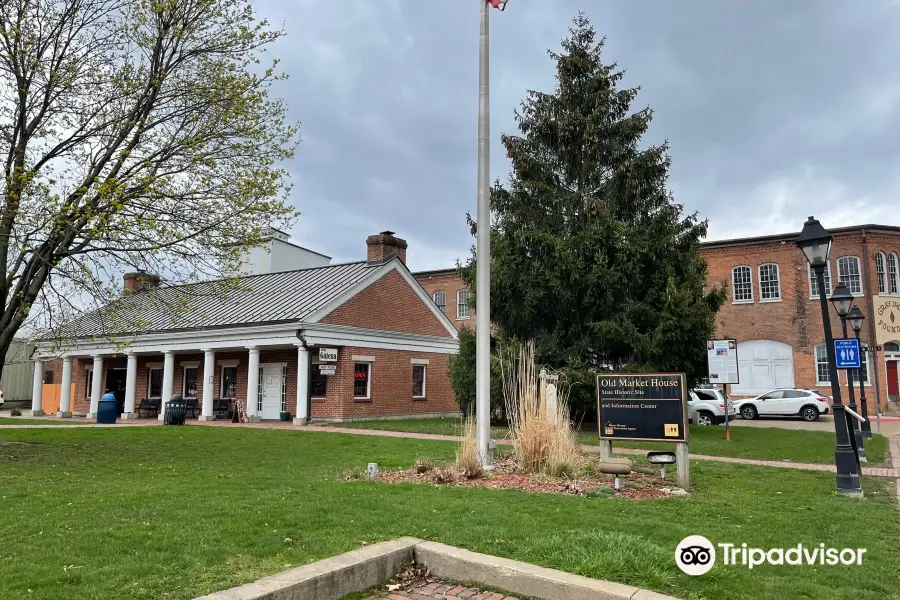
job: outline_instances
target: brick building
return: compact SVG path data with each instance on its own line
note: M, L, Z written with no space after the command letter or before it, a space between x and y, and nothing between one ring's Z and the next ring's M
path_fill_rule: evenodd
M755 395L779 387L815 388L827 395L831 393L818 293L805 257L794 242L798 234L786 234L702 243L702 251L709 264L709 283L714 284L728 283L729 297L717 316L717 336L738 339L740 383L732 386L732 394L737 397ZM900 227L865 225L831 230L834 240L826 282L826 294L830 295L833 275L849 286L866 318L861 335L864 344L873 341L877 319L873 305L895 297L900 302ZM882 351L865 365L867 396L870 410L874 412L876 379L882 411L893 412L900 407L900 337L882 342ZM439 299L451 298L467 289L455 268L414 274L424 288ZM832 310L832 329L835 337L842 337L840 320ZM449 318L460 318L451 303L445 308ZM846 373L842 372L843 398L847 398ZM474 326L474 321L456 320L457 326Z
M367 261L239 277L236 287L223 287L222 282L207 282L186 286L161 286L159 278L145 273L124 275L125 294L113 310L94 312L67 326L56 338L64 340L60 349L49 339L39 342L35 364L35 383L52 371L59 386L58 398L44 400L41 385L35 385L33 408L39 412L47 408L67 417L80 412L95 417L101 393L107 388L115 393L125 419L134 418L143 400L158 399L162 407L175 395L194 401L202 420L215 419L214 407L224 402L245 412L249 420L278 419L282 410L304 420L349 420L384 417L458 415L458 407L448 379L447 361L458 349L457 330L405 266L407 242L386 231L367 238Z
M453 322L457 328L466 327L474 329L476 320L474 307L470 301L470 292L468 287L463 281L457 268L417 272L413 274L416 279L446 316Z

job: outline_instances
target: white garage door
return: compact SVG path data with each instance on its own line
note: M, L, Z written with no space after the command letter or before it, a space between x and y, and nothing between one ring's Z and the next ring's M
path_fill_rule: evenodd
M738 362L740 383L732 386L731 393L738 395L753 395L760 394L775 388L783 388L794 387L793 351L791 346L780 342L768 340L752 340L738 343Z

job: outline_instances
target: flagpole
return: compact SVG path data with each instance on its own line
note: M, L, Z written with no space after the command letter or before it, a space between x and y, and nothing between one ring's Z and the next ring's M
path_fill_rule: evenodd
M489 447L490 433L490 236L491 229L490 210L490 122L489 75L489 0L479 0L481 4L479 50L479 88L478 145L477 206L476 273L476 439L483 466L490 467L491 459Z

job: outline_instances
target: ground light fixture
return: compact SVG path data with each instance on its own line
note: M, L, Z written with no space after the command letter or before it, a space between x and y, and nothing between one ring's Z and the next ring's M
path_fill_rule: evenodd
M860 368L857 379L859 381L861 413L864 419L861 425L862 438L872 439L871 423L868 417L867 400L865 390L865 383L863 379L863 370ZM848 320L854 332L855 338L860 341L860 335L865 317L862 311L855 305L848 315ZM862 341L860 343L861 353L865 353L867 350L863 348ZM868 366L868 354L865 354Z
M847 425L847 416L841 398L841 391L837 371L833 337L831 331L830 313L825 292L825 273L834 237L811 215L795 241L796 245L802 250L814 274L819 297L832 392L836 444L835 455L837 491L847 495L862 496L859 464L851 443L850 430Z
M846 418L851 437L851 446L858 462L867 462L864 449L862 433L859 426L859 422L851 415L857 411L853 381L855 369L847 369L848 389L848 395L849 401L847 407L849 411ZM854 298L848 286L843 282L839 282L835 288L830 300L841 320L843 339L848 339L848 331L847 327L848 317L854 308L859 309L853 305Z
M660 465L661 473L661 478L665 480L666 474L666 465L673 464L676 462L676 456L674 452L664 452L658 451L656 452L649 452L647 455L647 459L650 464L656 464Z

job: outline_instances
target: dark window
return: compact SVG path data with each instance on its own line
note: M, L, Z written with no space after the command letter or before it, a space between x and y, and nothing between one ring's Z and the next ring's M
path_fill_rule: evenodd
M311 398L325 398L327 394L327 384L328 376L322 374L319 369L320 365L313 365L310 384L310 392Z
M86 371L85 393L85 397L87 398L91 397L92 386L93 380L93 371L94 370L90 369Z
M48 384L53 384L54 382L54 371L50 370L51 371L46 371L44 375L44 379L43 383Z
M443 312L445 312L446 306L446 295L444 291L439 291L434 294L433 298L435 303L439 308Z
M783 392L783 398L798 398L807 397L808 393L804 391L794 390L787 390Z
M371 366L369 363L355 363L354 368L354 397L358 399L370 399Z
M706 400L710 400L714 401L718 399L713 393L700 390L695 390L695 394L697 395L699 399Z
M232 399L236 397L237 367L223 367L222 370L221 393L222 398Z
M162 396L162 390L163 370L158 368L150 369L149 376L149 382L148 397L153 398L158 398Z
M763 396L762 400L766 400L783 399L784 391L773 391Z
M426 389L425 385L426 379L426 366L422 364L416 364L412 366L413 398L424 398L426 394Z
M198 369L195 367L189 367L184 369L183 394L184 398L197 398L197 379Z

